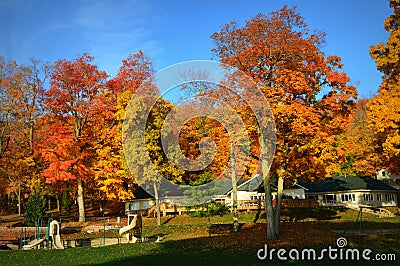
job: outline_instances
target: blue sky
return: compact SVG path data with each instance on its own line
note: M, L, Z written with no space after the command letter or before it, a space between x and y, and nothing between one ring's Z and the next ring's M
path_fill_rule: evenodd
M345 70L352 79L352 84L357 86L361 95L368 96L376 92L381 80L381 74L376 71L375 63L370 59L368 51L370 46L386 40L389 34L383 29L383 20L392 13L387 0L337 0L333 1L311 0L252 0L238 1L219 0L187 1L171 0L167 1L157 0L121 0L117 1L107 0L73 0L65 1L55 0L51 1L25 0L1 0L0 5L0 55L24 64L31 57L51 62L61 58L72 59L84 52L88 52L95 57L97 66L111 75L115 75L123 59L130 53L134 53L141 49L151 56L157 71L172 64L189 60L212 59L211 50L213 45L210 35L219 30L221 26L233 20L241 23L259 13L268 13L278 9L285 5L297 5L301 14L312 29L324 30L327 34L327 42L323 51L328 55L332 54L342 56Z

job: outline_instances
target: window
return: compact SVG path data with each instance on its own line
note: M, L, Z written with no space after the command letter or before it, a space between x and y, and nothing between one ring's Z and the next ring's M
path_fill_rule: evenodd
M382 194L377 194L376 197L378 202L381 202L382 200Z
M329 194L327 195L323 195L323 201L328 204L331 204L336 203L336 195L333 195Z
M398 185L400 185L400 179L395 179L395 183Z
M130 203L130 207L129 210L132 211L140 209L139 208L139 203Z
M394 201L394 194L385 194L385 200L388 201Z
M250 196L250 199L253 200L264 200L265 198L265 196L263 195L254 195Z
M364 194L363 197L364 201L367 202L372 202L373 200L373 195L371 194Z
M343 194L341 195L342 201L342 202L353 201L355 201L355 194Z

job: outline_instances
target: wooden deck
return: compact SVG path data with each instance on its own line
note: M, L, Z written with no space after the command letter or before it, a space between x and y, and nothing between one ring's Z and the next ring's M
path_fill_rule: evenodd
M317 208L321 206L317 200L309 199L282 199L282 203L281 208ZM265 203L264 201L256 200L249 200L245 201L238 201L238 210L245 210L247 211L264 209L264 205ZM275 208L275 201L273 201L273 204Z
M163 216L165 216L168 214L177 214L181 215L183 213L187 211L187 208L178 204L171 204L161 203L160 206L160 211ZM156 205L153 205L149 210L148 208L147 216L150 217L155 217L156 215Z
M283 199L281 208L319 208L320 206L319 201L312 199ZM264 210L264 206L265 202L262 200L239 200L237 203L238 211L255 211ZM179 204L161 203L160 206L161 215L165 216L169 214L178 214L180 215L188 211L187 207ZM150 217L156 217L156 205L153 205L150 209L134 211L128 213L135 213L144 215Z

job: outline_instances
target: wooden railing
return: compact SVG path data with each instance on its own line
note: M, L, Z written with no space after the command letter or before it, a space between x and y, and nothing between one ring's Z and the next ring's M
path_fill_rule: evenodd
M320 203L316 200L312 199L282 199L282 203L281 208L316 208L320 207ZM264 210L265 200L238 200L237 204L239 212L240 211ZM188 211L187 207L183 206L179 204L165 203L160 203L160 211L162 215L173 214L180 214ZM143 215L147 215L149 217L156 217L156 205L154 204L150 208L145 210L141 210ZM273 205L275 206L275 201L273 201Z
M156 214L156 206L155 204L149 209L148 210L147 216L150 217L154 217L156 216L155 212Z
M312 199L283 199L282 202L282 208L316 208L320 207L320 202L319 204L318 200Z
M182 206L179 204L161 203L160 204L160 209L161 215L165 216L166 215L169 213L173 213L174 214L176 213L181 214L181 213L186 211L186 207ZM155 217L156 215L156 204L155 204L150 207L152 208L147 209L147 216L150 217Z
M281 207L284 208L316 208L320 207L320 205L318 201L313 199L282 199L282 203ZM264 207L265 201L263 200L239 200L237 204L238 208L238 210L256 210L263 209ZM275 206L275 199L273 202L274 208Z
M168 213L176 213L181 214L181 213L186 211L186 207L179 204L161 203L160 206L160 210L163 214L164 216Z
M260 210L263 208L264 204L264 202L263 201L255 200L238 200L237 204L238 210L244 210L248 211L253 210Z

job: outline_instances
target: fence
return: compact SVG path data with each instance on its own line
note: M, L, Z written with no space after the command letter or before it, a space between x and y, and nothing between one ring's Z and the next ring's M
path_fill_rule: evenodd
M282 202L281 207L284 208L316 208L320 207L320 205L318 201L314 199L282 199ZM264 207L265 202L261 200L239 200L237 204L238 208L238 210L246 210L246 211L263 209ZM273 205L275 208L276 203L275 199L274 201L273 199Z

